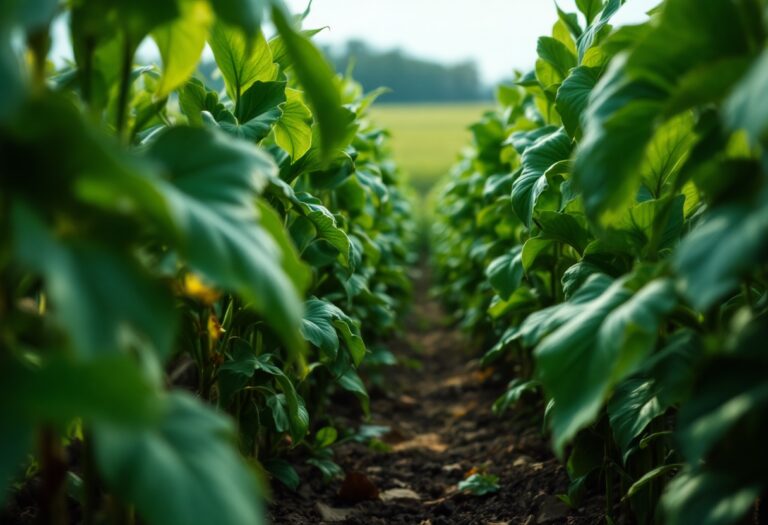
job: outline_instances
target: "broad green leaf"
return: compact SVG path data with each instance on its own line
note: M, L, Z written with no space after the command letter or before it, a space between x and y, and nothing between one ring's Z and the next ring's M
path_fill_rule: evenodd
M354 394L360 402L364 413L368 415L370 411L370 405L368 393L361 379L358 374L353 368L349 367L342 375L336 378L338 385L345 390Z
M671 283L667 281L654 281L633 295L624 279L615 283L596 299L584 304L580 312L544 339L535 349L538 377L555 402L551 417L555 451L561 456L566 443L579 431L595 419L612 388L625 377L634 372L645 357L652 351L656 341L659 324L676 303Z
M537 55L543 60L553 67L561 81L567 77L572 68L577 67L576 58L564 43L552 37L539 37L537 45Z
M247 89L257 81L269 82L275 79L277 72L277 68L273 61L270 49L263 35L259 32L251 43L244 34L234 27L229 26L217 21L212 28L209 40L209 44L212 50L217 64L224 78L229 97L235 104L235 114L239 113L240 98Z
M694 120L691 113L683 113L665 123L657 129L647 147L640 170L643 183L651 192L655 198L660 198L668 194L668 187L675 186L675 178L682 165L686 161L697 138L694 128Z
M286 89L286 82L280 81L273 81L269 82L255 81L241 96L240 104L237 110L236 116L239 122L244 123L272 111L285 102L290 95Z
M295 161L303 156L310 149L312 142L312 134L311 123L312 115L309 109L303 102L301 92L291 89L286 89L287 100L282 108L282 115L277 121L274 129L275 143L288 153L291 159Z
M521 257L522 247L518 245L509 252L493 260L486 270L486 274L491 285L502 299L508 299L511 294L520 286L524 273Z
M169 394L167 412L159 424L144 428L104 425L94 427L95 452L100 474L106 484L124 503L136 505L137 513L150 525L207 525L214 523L225 525L257 524L266 523L261 510L258 485L254 474L237 451L235 429L230 421L185 393Z
M302 262L299 254L283 224L283 220L279 214L268 204L263 199L259 198L256 203L258 209L261 226L265 228L271 236L278 244L282 253L282 265L287 275L293 282L296 289L301 293L307 290L312 280L312 273L310 268L306 264Z
M42 275L52 307L51 311L56 324L66 332L73 349L80 358L91 359L102 354L116 353L144 340L149 342L161 358L169 356L175 336L176 317L170 292L138 266L131 256L84 239L70 238L57 238L32 209L20 203L13 210L13 226L16 256L20 263ZM134 338L125 338L127 330Z
M739 523L753 506L762 489L759 483L744 484L737 476L726 473L698 472L690 469L676 476L668 486L662 501L667 525L686 525L693 523L700 525L729 525Z
M533 268L540 255L547 253L547 251L553 244L552 240L536 237L532 237L525 241L522 248L521 259L522 266L527 275Z
M190 125L203 126L203 112L207 112L218 122L227 119L227 114L232 115L222 102L220 102L218 94L207 89L199 79L191 78L185 83L183 88L178 91L179 101L180 106Z
M642 177L637 167L641 163L646 145L653 133L653 124L662 107L663 93L644 83L627 81L624 75L622 60L616 59L595 88L590 104L584 116L585 127L583 137L576 151L573 170L574 181L583 193L585 210L592 219L600 219L603 224L608 224L630 204L634 201Z
M265 9L272 3L271 0L212 0L211 3L218 18L230 25L239 27L244 33L247 38L257 38L263 21Z
M152 36L158 48L163 64L163 73L155 94L156 98L161 99L167 96L186 81L194 72L200 59L213 19L209 4L202 0L185 0L180 3L181 17L154 30Z
M580 62L590 48L599 42L599 38L603 32L612 16L616 13L626 0L606 0L604 4L604 8L600 11L597 4L603 4L602 0L577 0L577 5L584 14L592 19L587 28L578 40L577 45L579 53L578 58ZM595 13L600 12L599 17Z
M38 424L49 423L66 424L77 418L81 418L87 423L109 423L125 425L140 425L156 421L164 405L156 390L150 383L138 363L127 355L114 354L107 356L93 358L86 362L79 362L61 357L54 358L37 369L14 364L5 365L0 373L0 392L8 402L0 410L0 419L10 417L23 423Z
M542 211L538 218L538 223L541 229L541 234L538 236L543 239L556 241L560 243L570 245L581 254L586 247L589 240L589 235L584 217L573 214L564 213L549 211Z
M556 3L556 7L559 19L562 23L568 30L573 37L574 38L578 39L583 32L583 30L579 24L578 15L574 13L565 13ZM571 50L576 52L575 47Z
M526 149L522 156L522 173L514 182L512 188L512 204L516 214L524 224L530 227L535 206L539 197L547 187L546 171L555 163L569 158L571 150L571 139L562 128L541 137L534 143Z
M608 404L607 409L610 423L614 438L622 454L625 461L633 441L643 432L650 422L662 414L668 407L662 405L656 395L656 385L652 380L642 377L628 379L618 385L614 394Z
M5 430L0 435L0 504L4 506L6 499L6 492L11 482L23 467L23 463L29 451L33 448L34 439L34 426L8 418L0 412L0 422Z
M768 87L768 51L764 50L752 66L745 78L738 83L726 102L725 109L725 114L728 125L734 130L745 129L755 143L765 138L765 132L768 125L768 109L762 101L762 97Z
M727 294L737 288L743 277L752 272L758 262L763 261L768 245L768 194L764 193L755 205L730 204L712 210L695 229L682 242L676 251L673 263L680 277L680 285L683 292L694 307L700 310L706 310Z
M298 474L292 465L288 462L282 459L274 458L263 461L262 463L264 467L272 476L292 490L296 490L300 484L301 480Z
M562 276L561 283L564 295L567 301L576 293L591 275L601 273L601 269L597 266L587 261L580 261L567 269Z
M352 319L346 315L343 311L331 303L316 298L312 298L306 302L304 318L302 322L302 333L306 339L321 350L329 361L335 361L340 344L337 332L340 332L356 366L360 364L366 352L364 344L360 335L359 329Z
M679 463L675 463L673 464L669 464L661 465L647 472L639 479L631 485L627 492L626 497L631 497L635 495L645 486L657 478L667 476L672 472L680 469L684 465Z
M576 0L576 4L578 9L585 17L588 26L592 23L597 16L603 9L603 0Z
M525 346L532 347L536 345L546 336L559 328L585 309L589 304L596 300L612 286L613 279L603 273L594 273L588 277L582 286L572 296L568 301L554 306L542 309L528 316L521 326L519 334Z
M259 225L256 198L271 177L275 176L276 168L270 158L248 144L212 131L198 128L175 127L164 133L150 147L147 155L165 167L170 179L165 189L179 230L178 248L188 265L209 282L239 294L264 317L297 357L304 345L298 330L301 318L302 306L295 288L281 266L282 254L278 245L264 228Z
M571 71L570 75L565 79L558 90L556 98L556 108L562 119L564 127L572 138L581 138L581 117L586 108L591 93L598 81L600 74L600 68L580 66Z
M272 14L273 20L282 40L286 53L293 65L293 70L304 90L305 96L311 106L313 115L317 121L321 134L320 144L323 158L328 161L336 149L343 146L349 135L349 126L353 115L342 107L340 88L331 67L316 47L307 38L292 27L282 11L273 7Z
M352 261L351 256L351 246L349 238L344 230L338 227L336 219L333 215L326 207L322 205L321 201L307 193L297 193L291 197L291 201L298 212L302 214L315 228L315 233L317 237L326 241L339 252L346 265L349 266Z

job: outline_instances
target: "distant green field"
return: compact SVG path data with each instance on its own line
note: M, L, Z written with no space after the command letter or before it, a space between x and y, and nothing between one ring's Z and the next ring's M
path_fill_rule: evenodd
M468 144L470 137L467 127L480 118L483 112L492 106L488 103L474 103L470 104L447 104L373 105L372 116L378 124L389 129L392 134L392 141L395 157L406 172L412 185L424 195L440 178L444 176L455 161L462 148Z

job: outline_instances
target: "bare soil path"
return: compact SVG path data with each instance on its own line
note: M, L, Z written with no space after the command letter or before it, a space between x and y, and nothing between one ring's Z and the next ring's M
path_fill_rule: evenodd
M438 525L459 524L476 525L594 524L602 522L598 499L590 498L582 509L570 509L556 498L567 489L567 476L550 451L546 438L542 434L534 406L498 417L491 412L491 404L504 391L504 382L488 370L482 370L467 350L468 343L465 337L446 323L446 316L437 302L429 297L427 271L413 276L416 286L413 309L408 320L405 334L390 345L397 356L420 361L421 367L398 365L387 372L384 388L371 391L371 424L387 426L391 430L380 438L390 449L383 452L359 443L343 443L336 448L335 459L347 474L347 479L324 484L316 470L300 470L304 484L295 492L277 486L271 512L273 522L278 525L337 523L349 525ZM482 497L458 491L457 484L469 474L477 471L499 476L499 491Z

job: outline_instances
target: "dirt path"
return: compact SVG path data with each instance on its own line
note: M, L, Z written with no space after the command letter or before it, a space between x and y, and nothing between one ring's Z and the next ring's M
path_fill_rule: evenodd
M393 343L393 350L398 356L418 360L422 367L399 366L387 373L385 389L372 391L372 424L387 426L391 430L380 439L389 446L389 451L374 451L371 447L356 443L346 443L337 447L335 459L347 474L348 480L324 484L315 470L300 471L304 482L296 493L277 487L271 512L275 524L309 524L337 522L349 525L408 524L421 525L472 524L484 525L558 523L577 524L600 523L596 499L582 509L570 510L555 497L567 488L567 477L549 450L533 407L500 418L492 414L490 408L494 399L503 392L504 381L481 369L466 351L467 341L455 328L447 326L444 312L428 293L428 275L415 276L416 288L413 309L404 336ZM498 476L500 489L492 494L477 496L459 492L456 485L473 469ZM378 499L358 501L367 497L375 497L378 491Z

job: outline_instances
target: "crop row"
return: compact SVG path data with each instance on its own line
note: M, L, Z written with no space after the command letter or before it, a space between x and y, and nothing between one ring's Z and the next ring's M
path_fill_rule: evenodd
M768 174L766 151L768 133L768 52L766 48L766 2L759 0L664 0L642 24L614 28L608 23L624 1L577 0L578 13L559 12L551 35L538 39L536 69L498 88L499 107L472 126L472 148L455 167L441 195L441 218L435 229L435 258L440 292L486 352L484 363L514 377L494 408L500 414L538 393L543 399L543 417L557 455L563 460L572 483L563 500L576 507L585 491L602 487L608 521L632 513L638 523L724 525L743 521L768 487L768 457L764 450L768 424Z
M318 31L301 29L302 16L291 16L278 0L80 1L7 1L0 10L0 332L0 486L11 516L36 515L40 523L143 523L163 525L262 524L269 477L295 488L300 479L285 454L294 451L329 478L339 473L329 448L340 435L327 416L333 393L345 392L359 400L361 414L368 411L368 395L358 371L364 360L385 365L393 360L388 352L369 345L391 333L410 293L402 266L408 262L409 208L398 182L399 173L387 150L387 134L365 116L377 93L366 95L350 77L337 77L309 38ZM50 63L51 21L63 16L68 23L73 61L60 68ZM213 90L195 73L207 42L226 86L223 92ZM163 67L135 64L136 49L149 36L157 46ZM268 13L277 31L268 41L260 26Z

